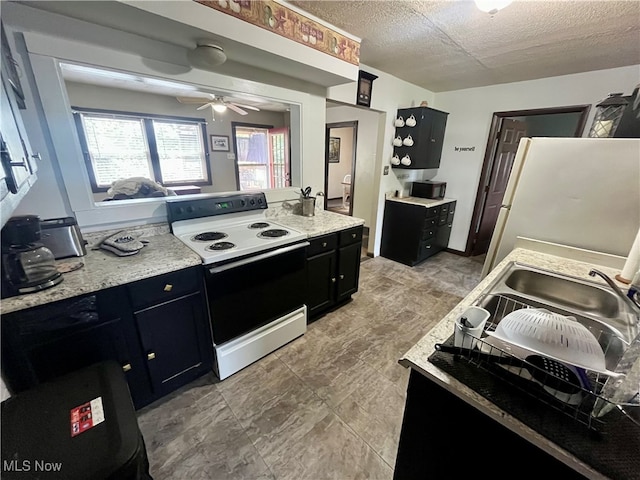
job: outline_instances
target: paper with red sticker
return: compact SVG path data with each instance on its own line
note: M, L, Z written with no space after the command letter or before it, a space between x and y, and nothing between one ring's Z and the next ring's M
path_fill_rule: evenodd
M103 404L101 396L75 408L70 411L71 421L71 436L74 437L97 425L105 420Z

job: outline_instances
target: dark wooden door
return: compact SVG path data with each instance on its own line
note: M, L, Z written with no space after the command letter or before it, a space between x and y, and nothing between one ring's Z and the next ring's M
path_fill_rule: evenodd
M487 252L499 213L517 149L521 138L526 135L526 122L509 119L503 119L499 134L499 141L494 155L489 174L489 180L485 187L485 200L482 214L471 255L479 255Z
M339 248L338 259L338 285L336 302L339 302L350 296L358 290L358 284L361 250L361 242Z
M136 312L135 317L140 334L141 345L155 394L162 395L195 378L211 368L210 353L212 342L204 312L204 299L199 291L166 303Z
M307 260L308 289L307 300L308 316L312 317L319 312L328 308L334 303L336 284L337 280L336 275L336 251L332 250L312 257Z

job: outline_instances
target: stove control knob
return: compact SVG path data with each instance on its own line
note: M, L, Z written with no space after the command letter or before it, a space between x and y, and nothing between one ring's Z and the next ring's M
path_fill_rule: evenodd
M250 203L252 206L255 205L255 199L251 198L253 199L250 199Z
M262 202L262 198L258 198L258 204L260 204L261 206Z
M188 213L193 213L195 210L193 206L188 206L186 209Z
M240 204L242 207L246 206L246 201L243 199L240 200Z

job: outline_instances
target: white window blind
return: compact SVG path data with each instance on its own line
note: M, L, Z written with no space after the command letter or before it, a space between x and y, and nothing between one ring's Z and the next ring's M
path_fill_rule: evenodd
M153 179L153 175L149 150L142 119L130 119L82 115L82 119L89 156L91 160L97 187L108 187L116 180L131 177L142 177Z
M153 125L162 179L164 184L208 181L202 134L199 124L173 123L153 120Z

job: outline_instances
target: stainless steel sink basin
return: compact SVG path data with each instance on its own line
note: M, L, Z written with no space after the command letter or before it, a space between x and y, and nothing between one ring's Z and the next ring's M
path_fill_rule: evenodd
M516 309L529 307L544 308L561 315L572 316L591 331L598 340L604 351L607 369L614 371L627 347L639 333L638 314L634 311L607 286L586 280L544 270L539 268L512 262L504 271L483 293L476 304L488 310L492 315L491 319L495 326L505 315Z
M508 287L520 293L562 306L581 311L609 318L617 318L620 314L620 300L611 289L605 289L594 285L590 285L557 275L521 268L514 268L505 279L504 284Z

